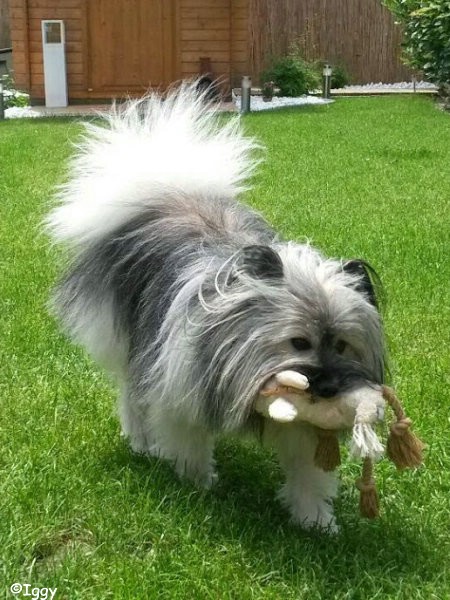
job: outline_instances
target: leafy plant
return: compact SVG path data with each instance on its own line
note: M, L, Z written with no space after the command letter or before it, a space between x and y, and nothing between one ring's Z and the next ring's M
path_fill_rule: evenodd
M403 27L404 35L404 61L413 68L423 71L425 76L430 82L435 83L446 96L450 96L450 0L384 0L385 4L395 15Z
M339 64L335 64L331 63L332 69L331 88L342 88L350 83L350 77L347 71L343 65ZM316 66L320 76L322 72L325 65L329 61L320 60L316 62Z
M9 74L3 76L2 80L3 84L3 100L4 108L19 107L29 106L29 95L15 89L13 78Z
M292 51L287 56L281 57L274 60L269 68L261 74L262 81L273 81L276 87L279 88L279 96L295 97L304 95L319 88L321 84L320 76L313 63L307 62Z

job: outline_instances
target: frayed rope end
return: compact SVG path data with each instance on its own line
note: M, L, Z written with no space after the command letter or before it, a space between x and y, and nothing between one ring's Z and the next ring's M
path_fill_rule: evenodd
M405 414L400 402L392 389L383 385L383 396L392 408L398 420L391 425L390 432L387 442L387 454L398 469L413 468L420 466L423 462L423 453L425 445L410 429L412 422Z

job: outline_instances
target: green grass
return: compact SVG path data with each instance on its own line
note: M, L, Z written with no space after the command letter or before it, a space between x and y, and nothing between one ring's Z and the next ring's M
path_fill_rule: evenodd
M0 266L0 449L0 597L12 598L7 589L15 581L59 589L55 599L269 599L400 599L441 600L449 598L449 396L448 391L449 279L450 116L438 111L427 98L395 98L343 99L328 107L296 109L245 117L245 128L267 145L266 158L247 197L287 238L310 239L331 256L364 257L376 267L384 283L388 302L385 314L393 380L419 433L428 445L425 466L414 472L398 473L386 460L376 468L382 507L381 519L371 522L359 518L354 481L360 466L346 462L341 469L343 483L336 509L342 533L335 538L304 532L290 525L274 497L281 475L272 457L255 445L223 439L217 450L220 481L215 490L204 493L178 481L168 466L132 455L121 439L114 411L114 389L84 354L63 338L47 313L45 304L58 272L59 254L39 232L39 222L47 210L52 187L64 179L64 165L81 127L71 120L0 122Z

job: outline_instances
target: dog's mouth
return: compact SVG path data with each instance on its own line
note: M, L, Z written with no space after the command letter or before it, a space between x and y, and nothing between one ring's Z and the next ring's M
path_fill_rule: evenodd
M306 396L311 403L322 401L332 401L338 398L344 393L363 384L367 385L371 380L361 372L354 370L332 374L328 373L325 375L317 369L311 369L305 368L301 372L292 369L288 369L271 374L265 381L259 392L264 397L280 397L292 394Z
M290 370L285 370L271 376L263 385L260 390L260 394L267 397L272 396L281 396L287 394L308 394L309 382L306 376L296 371Z
M332 401L350 390L373 381L373 377L365 367L357 362L343 359L334 359L317 366L302 366L299 370L302 375L307 378L309 384L308 389L313 401L326 400Z

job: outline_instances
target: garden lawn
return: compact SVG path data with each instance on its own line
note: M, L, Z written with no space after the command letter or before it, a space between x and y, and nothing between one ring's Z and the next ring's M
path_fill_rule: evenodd
M437 110L430 99L419 97L342 99L327 107L289 109L244 117L245 129L266 144L265 158L245 199L266 216L286 238L311 240L329 255L365 258L376 268L385 286L385 315L392 379L427 447L425 467L412 472L399 472L386 460L376 468L383 516L372 522L358 517L358 493L353 485L361 466L347 461L341 468L342 484L336 511L342 532L335 538L293 527L274 496L282 478L274 458L256 444L222 440L217 450L220 483L207 493L178 480L166 464L132 455L121 436L114 408L115 388L82 351L64 338L47 312L46 303L61 266L62 254L40 233L39 223L48 209L53 186L64 180L65 165L82 128L74 120L25 120L0 123L0 303L0 597L12 598L8 587L16 581L38 587L57 587L56 600L63 599L290 599L327 600L390 599L441 600L450 598L449 578L450 534L449 363L449 278L450 116Z

